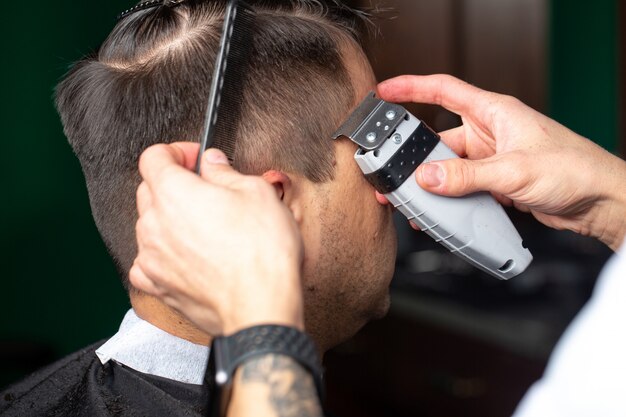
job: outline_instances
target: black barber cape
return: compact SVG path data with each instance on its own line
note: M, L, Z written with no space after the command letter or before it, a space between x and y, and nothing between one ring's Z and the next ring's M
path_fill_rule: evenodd
M102 365L94 352L105 341L101 341L66 357L38 371L0 393L0 413L2 417L17 416L21 417L40 416L78 416L91 417L118 416L122 417L137 416L205 416L208 402L208 389L204 386L188 384L138 372L112 361Z

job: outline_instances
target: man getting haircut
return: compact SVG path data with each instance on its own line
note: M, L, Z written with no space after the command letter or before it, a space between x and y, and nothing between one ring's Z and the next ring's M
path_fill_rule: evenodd
M164 303L131 287L127 276L136 254L135 224L137 219L135 193L140 181L137 168L139 155L148 147L159 142L198 141L201 135L215 57L218 49L225 5L223 0L186 0L173 4L166 2L127 14L117 24L97 52L78 61L56 88L56 102L66 135L83 168L94 221L116 265L133 307L126 315L117 334L105 342L100 341L36 373L2 393L0 412L7 416L48 415L97 416L113 415L197 415L203 413L209 401L202 383L212 335L206 334ZM286 0L278 1L248 1L256 14L240 122L236 131L235 168L244 173L260 175L272 185L300 227L305 249L302 277L306 330L314 339L321 353L350 337L369 320L384 315L388 308L388 286L393 272L396 244L390 208L377 204L374 193L352 158L357 146L346 140L332 141L330 136L367 92L375 87L374 76L357 39L363 14L330 0Z

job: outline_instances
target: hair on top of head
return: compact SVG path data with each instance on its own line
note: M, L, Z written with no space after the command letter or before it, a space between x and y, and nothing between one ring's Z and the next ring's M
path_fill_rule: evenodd
M135 192L140 180L137 168L138 156L149 146L158 142L197 141L201 135L215 57L219 46L225 0L186 0L173 7L156 7L135 11L119 21L97 52L82 59L71 68L56 88L56 103L68 140L81 163L87 185L93 217L126 285L128 271L136 255L134 227L136 221ZM235 167L245 173L259 174L271 168L303 176L314 182L328 181L334 177L334 149L330 136L356 101L353 84L345 64L345 51L350 48L360 51L357 43L361 14L335 0L252 0L247 2L256 13L248 70L245 78L241 119L236 131Z
M300 8L314 14L329 18L351 32L358 41L360 34L365 26L370 23L371 13L364 10L353 8L338 0L249 0L244 3L260 9L275 9L280 8L287 9ZM151 8L162 7L174 7L191 0L149 0L147 1L142 1L121 13L117 17L119 21L127 16L139 11ZM226 0L213 0L214 4L226 3Z

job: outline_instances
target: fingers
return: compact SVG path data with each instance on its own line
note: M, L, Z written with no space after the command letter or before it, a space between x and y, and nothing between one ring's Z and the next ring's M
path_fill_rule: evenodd
M137 190L136 196L136 200L137 208L139 216L141 216L145 214L147 210L151 207L152 203L152 199L151 192L148 186L144 181L139 186Z
M509 207L513 206L514 204L513 200L501 194L497 193L492 193L492 195L500 204L504 206Z
M224 153L216 149L208 149L203 156L201 164L201 177L212 184L223 187L234 189L238 189L242 182L242 179L246 177L230 166L227 158Z
M189 142L178 142L167 145L159 144L150 147L141 155L139 163L139 171L144 181L140 186L137 192L137 199L138 209L140 213L152 203L150 197L154 195L159 196L168 191L176 191L172 189L177 188L182 184L197 184L199 179L190 171L194 169L197 161L198 144ZM215 184L227 186L231 183L234 171L228 164L226 156L220 151L216 149L208 149L201 162L201 169L202 177ZM186 176L187 180L183 181L179 176ZM224 172L231 174L227 177ZM179 177L169 181L173 177Z
M475 165L469 165L467 160L459 159L453 159L446 161L441 161L434 163L422 164L416 172L416 178L420 186L426 190L434 193L451 196L459 196L478 191L478 186L476 183L476 172Z
M466 142L466 134L464 126L460 126L444 131L438 133L444 143L450 148L460 157L467 157Z
M153 281L146 275L139 265L136 258L129 272L129 279L131 284L137 289L151 295L158 295L159 292Z
M376 200L377 200L379 204L385 205L389 204L389 201L386 196L382 194L377 191L375 191Z
M144 182L138 191L138 209L143 209L147 204L148 191L142 189L155 187L162 179L175 173L187 172L195 168L197 154L199 147L198 143L184 142L178 142L167 145L161 144L154 145L146 149L139 159L139 170ZM204 153L201 163L201 177L213 184L227 187L231 187L238 183L243 176L230 166L227 158L223 152L217 149L209 149ZM142 206L140 207L140 196Z
M194 170L196 165L200 144L195 142L175 142L168 145L175 149L172 150L177 153L179 159L180 165L184 167L189 170Z
M210 164L217 164L230 165L227 156L220 150L215 148L211 148L206 150L203 156L203 164L209 163Z
M383 100L395 102L413 102L440 105L453 112L460 114L468 113L476 105L484 91L452 76L443 74L423 76L405 75L384 81L377 86L378 94Z
M516 202L512 202L512 205L518 210L525 213L530 213L531 211L531 210L527 205L520 203Z
M456 158L443 161L439 161L421 165L416 171L416 178L420 186L426 190L438 194L452 196L460 196L479 191L488 191L506 196L510 196L520 187L519 183L525 180L524 175L519 174L522 170L517 169L518 163L512 156L507 159L492 157L479 160L471 160ZM517 172L515 176L510 174Z
M177 165L190 170L195 169L199 147L199 143L189 142L176 142L169 144L157 144L145 150L140 159L139 164L140 174L154 178L154 172L159 171L166 167L173 165ZM220 151L212 150L217 153L221 153Z
M185 152L189 149L186 145L182 146L176 145L157 144L146 149L142 154L139 161L139 171L142 177L149 187L152 187L157 180L160 179L166 169L174 171L179 170L187 172L184 165L190 163L187 159L189 155Z
M375 193L377 201L381 204L384 205L390 204L390 203L386 196L376 191ZM417 231L421 230L413 221L409 221L409 223L410 227Z

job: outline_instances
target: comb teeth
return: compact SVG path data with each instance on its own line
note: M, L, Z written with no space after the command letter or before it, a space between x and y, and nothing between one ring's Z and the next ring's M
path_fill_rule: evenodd
M199 174L201 157L205 150L211 147L215 147L223 151L232 163L234 157L238 127L241 116L241 109L243 90L246 77L254 23L254 12L244 2L232 0L227 4L220 46L215 65L205 122L205 127L197 163L196 170Z

